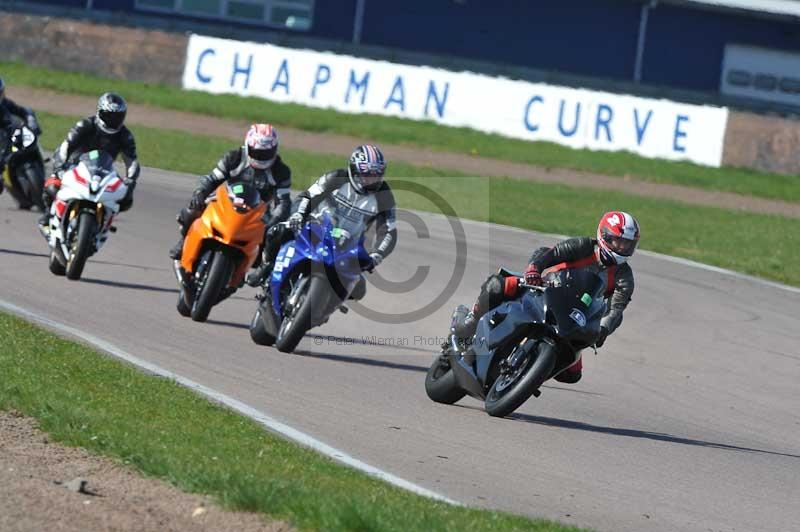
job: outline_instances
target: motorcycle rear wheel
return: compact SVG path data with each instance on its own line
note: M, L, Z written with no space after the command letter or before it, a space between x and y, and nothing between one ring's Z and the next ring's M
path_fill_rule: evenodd
M29 166L26 167L25 172L29 186L28 195L30 202L43 212L46 211L42 194L43 191L44 171L41 165L35 166Z
M186 302L184 289L181 288L179 292L178 299L176 304L176 308L179 314L184 317L191 317L191 308Z
M212 307L218 302L221 292L229 283L234 270L234 260L222 251L217 251L213 253L210 266L206 269L205 278L199 282L200 288L199 292L195 296L191 311L191 318L193 321L202 322L206 321L210 312Z
M250 327L249 329L251 338L255 344L265 346L271 346L275 344L276 338L267 331L263 320L261 306L259 305L251 321Z
M442 362L441 357L437 357L432 364L427 373L425 381L425 389L429 398L435 402L445 404L454 404L465 396L466 392L458 385L454 373L448 364L446 365Z
M51 250L49 261L49 269L54 275L59 276L64 276L66 272L66 268L59 259L55 250Z
M298 305L289 316L284 315L278 335L275 342L277 349L282 352L293 352L305 334L312 326L312 313L326 307L329 290L327 278L317 275L312 275L304 286L304 293L299 296L302 300L298 301Z
M509 383L503 381L502 373L493 383L485 399L485 410L492 417L504 417L512 413L524 403L547 379L552 373L556 359L556 351L554 347L545 341L538 343L536 347L538 354L535 358L527 360L525 368L520 376L508 386L500 389L501 385Z

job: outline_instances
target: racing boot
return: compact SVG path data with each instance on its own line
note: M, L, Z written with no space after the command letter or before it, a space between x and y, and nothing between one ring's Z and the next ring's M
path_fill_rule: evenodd
M262 284L267 278L272 270L273 266L272 262L267 260L262 259L261 265L248 274L245 281L250 287L257 287L262 285Z
M477 327L478 319L475 314L474 310L470 311L465 305L459 305L453 313L451 324L451 333L455 335L460 345L466 347L474 335Z
M170 258L176 260L180 260L182 255L182 250L184 242L185 236L181 235L178 242L170 249L169 254Z
M570 366L565 369L553 378L557 381L563 383L573 384L579 382L582 376L582 358Z

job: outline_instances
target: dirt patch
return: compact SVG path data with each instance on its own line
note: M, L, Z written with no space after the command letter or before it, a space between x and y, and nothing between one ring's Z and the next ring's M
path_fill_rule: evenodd
M477 176L508 177L544 183L552 183L609 190L616 190L639 196L676 200L688 204L719 207L763 214L773 214L800 219L800 204L684 186L645 182L632 177L623 178L572 170L554 169L456 153L435 151L410 146L380 144L389 160L397 160L416 165L442 167ZM235 144L241 141L249 123L244 121L228 120L197 114L132 104L129 114L128 124L184 131L192 133L229 137ZM10 96L20 95L20 102L39 110L60 114L66 112L88 115L93 113L96 103L94 98L18 86L9 88ZM341 155L342 163L353 148L369 139L323 133L317 133L282 127L278 130L284 146L320 153Z
M146 478L108 459L95 456L81 449L67 447L50 442L48 436L37 429L36 422L17 413L0 411L0 530L11 532L44 531L58 532L117 531L264 531L275 532L292 530L287 524L275 521L269 523L263 516L249 513L224 511L207 497L184 493L162 481Z

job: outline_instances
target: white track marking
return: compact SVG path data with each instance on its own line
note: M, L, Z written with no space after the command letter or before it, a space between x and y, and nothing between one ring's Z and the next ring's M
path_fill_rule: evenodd
M233 398L132 355L108 342L85 332L32 312L0 299L0 309L4 310L30 321L38 323L56 331L80 340L152 374L170 379L257 422L266 428L305 447L312 449L334 460L388 483L416 494L449 504L461 506L458 502L361 461L273 418L264 413Z

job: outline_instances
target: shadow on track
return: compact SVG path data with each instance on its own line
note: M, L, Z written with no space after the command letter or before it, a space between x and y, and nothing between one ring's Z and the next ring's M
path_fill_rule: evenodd
M114 287L119 288L141 290L160 292L174 293L176 294L180 291L175 288L173 289L149 285L106 280L102 279L90 278L83 277L80 282Z
M148 271L171 271L171 268L159 268L109 261L98 260L92 259L89 263L123 267ZM33 257L41 257L49 259L49 253L42 253L19 250L4 248L0 248L0 253Z
M249 330L249 324L245 323L239 323L209 319L205 322L208 324L234 328Z
M179 294L178 288L168 288L151 285L114 281L103 279L89 278L83 277L80 281L91 284L95 284L114 287L118 288L140 290ZM244 328L247 329L248 325L237 324L229 322L223 322L210 320L207 322L219 325ZM234 296L229 298L247 301L250 301L250 298Z
M294 353L300 356L331 361L349 363L375 367L379 367L424 373L428 371L428 366L418 366L410 364L398 363L383 360L343 355L328 354L322 353L317 353L304 350L298 350Z
M540 425L605 434L673 443L684 445L721 449L725 450L758 453L795 458L800 458L800 455L739 446L681 437L663 433L615 427L609 427L562 419L516 413L511 415L509 419ZM475 408L470 406L463 406L463 408Z
M25 251L19 250L15 250L4 248L0 248L0 253L17 255L35 257L40 257L49 258L49 254L32 252Z

